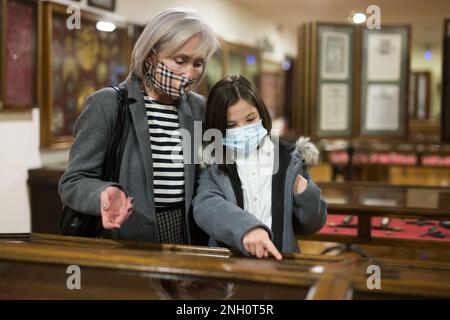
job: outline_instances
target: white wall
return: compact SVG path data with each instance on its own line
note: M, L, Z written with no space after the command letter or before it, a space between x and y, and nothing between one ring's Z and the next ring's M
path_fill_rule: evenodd
M0 233L7 232L30 232L30 206L29 202L26 182L27 178L27 170L41 165L38 149L39 143L39 115L38 108L29 113L20 115L0 115L0 201L1 205L0 214Z
M68 160L68 150L50 151L39 150L39 109L34 109L30 113L18 115L0 113L0 233L13 232L30 232L30 207L27 188L28 169L44 165L59 164ZM246 9L236 6L232 1L220 0L193 0L189 1L151 0L117 0L116 11L111 13L91 8L89 10L113 17L143 24L147 22L163 9L176 6L186 6L196 9L211 26L218 35L223 37L227 40L254 46L257 39L266 36L271 40L275 49L275 53L267 55L269 59L281 61L286 53L295 56L297 51L296 44L295 28L278 28L276 24L254 15ZM57 2L69 5L78 4L70 1L58 0ZM87 0L82 0L79 4L82 9L87 7Z
M137 0L118 0L117 3L116 13L127 17L134 22L145 24L161 11L168 8L180 6L192 8L199 12L199 14L212 28L217 34L226 40L256 46L256 40L261 38L266 35L273 44L275 51L268 57L281 61L287 53L295 57L297 52L296 41L296 29L283 26L279 29L277 24L263 17L255 15L246 8L241 7L233 1L225 0L173 0L159 1Z

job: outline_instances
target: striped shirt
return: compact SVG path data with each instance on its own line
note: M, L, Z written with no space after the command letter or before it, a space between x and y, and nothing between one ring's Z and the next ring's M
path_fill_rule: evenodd
M184 206L184 184L185 186L182 142L179 127L178 111L175 106L162 104L162 103L151 99L143 92L149 128L153 165L154 200L156 208Z

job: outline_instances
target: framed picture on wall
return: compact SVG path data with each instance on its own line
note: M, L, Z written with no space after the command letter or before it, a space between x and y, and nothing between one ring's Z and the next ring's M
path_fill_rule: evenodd
M369 33L367 35L367 81L400 81L401 65L402 41L401 34L395 33L390 33L386 34L380 33Z
M360 136L401 137L406 136L408 116L407 118L410 50L410 26L382 26L384 28L371 30L366 28L362 28L361 85Z
M400 92L398 84L370 84L367 88L367 103L365 111L365 126L366 130L375 131L398 131L400 127L400 116L399 118L400 111L399 94Z
M114 0L88 0L88 5L94 7L99 8L110 11L115 11L115 7L116 1Z
M259 86L258 81L260 73L261 68L261 64L260 53L258 49L244 45L226 42L222 46L222 54L224 59L225 75L237 74L241 74L247 77L247 78L258 86Z
M259 86L261 94L265 104L273 120L283 117L284 111L284 107L285 103L284 98L285 85L284 80L284 72L281 67L281 63L272 60L264 59L262 62L262 67L261 72L259 78Z
M240 44L230 42L220 39L221 50L213 55L208 63L208 67L204 78L196 89L197 92L207 97L212 86L226 75L243 74L259 88L259 77L261 70L261 62L259 50L256 48Z
M322 83L320 86L320 94L319 98L320 104L320 114L321 114L319 127L322 132L329 131L333 131L338 132L347 131L349 127L349 121L350 117L348 105L349 99L351 92L348 84L344 83Z
M315 73L317 78L315 92L314 96L315 100L315 135L322 138L327 137L348 137L352 135L353 89L353 72L354 30L353 26L336 24L318 23L315 29L315 34L317 70Z
M39 53L38 47L39 43L38 38L40 34L38 22L38 10L40 3L36 1L12 0L0 0L0 23L2 32L0 36L0 68L2 71L0 77L0 110L11 111L29 110L38 104L37 79L40 67L38 55ZM13 23L19 21L21 23Z
M415 71L410 73L409 92L409 115L410 119L425 120L430 118L431 114L430 97L431 75L431 71L423 71L419 72Z
M44 3L43 12L43 22L47 31L44 35L44 41L45 51L42 82L46 84L43 88L43 100L41 112L41 147L62 148L70 146L73 138L73 125L84 107L85 98L95 91L107 86L115 85L123 81L127 76L132 43L133 40L128 35L126 26L115 21L117 28L112 32L98 31L95 26L100 17L88 12L83 12L83 27L79 30L69 30L65 29L66 15L66 10L65 6L53 3Z
M345 32L333 31L325 29L321 34L321 53L320 51L321 59L321 73L320 75L323 80L346 80L349 76L349 57L350 43L349 34Z
M444 29L443 58L442 81L442 105L441 112L441 140L445 142L450 142L450 19L446 19L444 22Z

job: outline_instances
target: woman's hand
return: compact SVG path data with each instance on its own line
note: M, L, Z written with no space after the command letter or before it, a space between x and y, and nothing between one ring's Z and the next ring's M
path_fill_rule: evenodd
M293 189L294 193L302 193L306 188L308 184L308 182L303 176L299 175L298 175L295 180Z
M124 221L128 218L132 211L133 203L133 197L127 197L123 191L116 187L107 187L100 195L101 206L101 210L102 222L104 229L120 228Z
M281 260L282 256L276 248L270 239L269 235L265 229L261 228L255 228L245 234L243 238L243 243L244 249L252 255L262 259L263 257L267 258L270 252L277 260Z

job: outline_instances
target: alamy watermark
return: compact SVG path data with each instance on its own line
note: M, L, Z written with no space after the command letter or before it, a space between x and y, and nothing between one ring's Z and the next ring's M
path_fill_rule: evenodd
M77 30L81 29L81 8L77 5L71 5L67 7L66 12L69 16L66 20L66 26L68 30L72 30L76 29ZM367 28L371 30L376 29L381 29L381 8L377 5L369 5L366 10L367 17L366 24Z
M377 5L369 5L367 8L366 12L368 15L366 22L366 24L367 28L371 30L376 29L381 29L381 10L379 6Z
M79 266L77 265L71 265L67 267L66 272L66 273L71 275L66 279L66 285L67 289L72 290L77 289L75 290L80 290L81 288L81 270Z
M69 275L66 281L66 286L68 290L81 290L81 268L77 265L69 265L66 270L66 273ZM366 270L366 273L370 275L367 279L366 285L369 290L375 290L373 289L380 290L381 288L381 270L380 266L376 265L369 265Z
M67 18L66 22L66 26L68 30L73 30L75 29L80 30L81 28L81 10L79 6L75 5L70 5L72 6L67 7L66 13L71 15Z
M366 285L369 290L377 289L381 289L381 270L379 266L377 265L369 265L367 268L366 273L371 275L367 278L367 280Z

